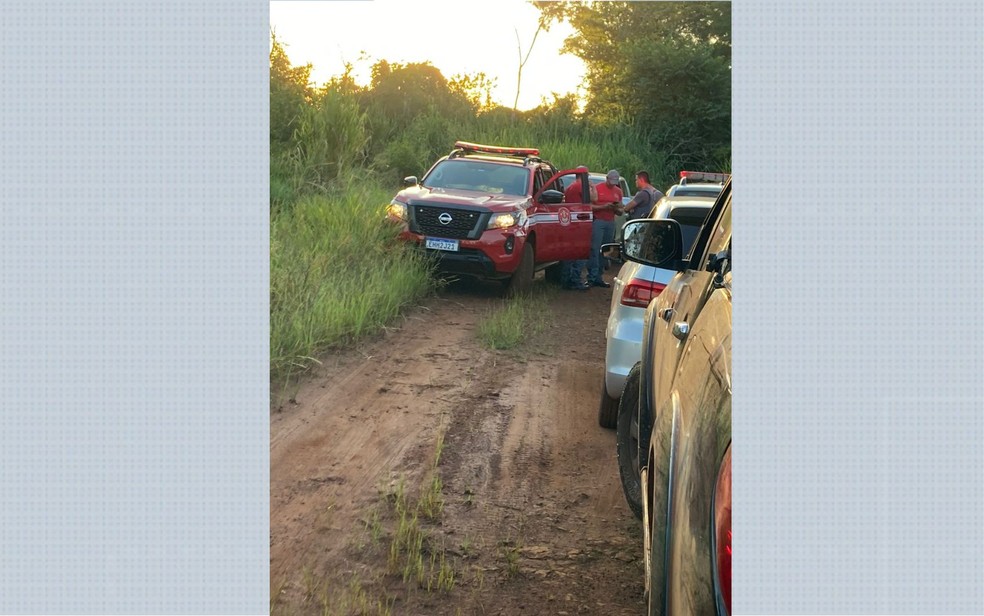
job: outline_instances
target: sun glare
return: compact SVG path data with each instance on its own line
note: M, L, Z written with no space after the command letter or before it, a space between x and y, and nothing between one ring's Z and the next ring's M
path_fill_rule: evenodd
M319 2L299 1L276 1L270 3L270 26L294 65L312 64L312 80L319 85L344 72L346 65L352 65L352 74L359 85L369 85L371 65L380 60L398 63L431 62L448 80L456 75L483 73L496 84L491 93L494 102L511 108L515 102L520 55L524 58L533 45L523 69L517 108L522 110L534 108L544 99L551 102L554 95L583 94L585 66L577 56L559 53L563 40L574 31L566 24L553 24L548 31L537 32L538 10L525 0L506 0L401 2L397 0L335 0Z

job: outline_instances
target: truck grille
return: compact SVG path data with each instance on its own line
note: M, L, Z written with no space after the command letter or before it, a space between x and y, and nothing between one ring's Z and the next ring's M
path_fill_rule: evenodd
M467 239L478 223L481 216L480 212L437 206L428 206L414 205L413 210L414 220L420 233L425 235L456 239ZM446 224L442 223L440 219L444 213L452 218Z

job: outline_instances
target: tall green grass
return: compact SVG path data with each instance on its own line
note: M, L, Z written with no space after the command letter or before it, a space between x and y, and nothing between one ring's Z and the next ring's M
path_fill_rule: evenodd
M283 153L291 178L309 188L327 189L334 180L360 167L365 158L365 151L369 142L366 116L353 97L336 91L326 90L311 103L303 107L295 122L290 147Z
M396 239L397 229L384 219L384 209L392 197L392 191L380 187L352 185L332 193L302 196L291 208L276 213L271 219L271 371L274 378L287 376L308 366L320 352L348 340L378 331L400 313L402 309L430 292L433 287L429 261Z

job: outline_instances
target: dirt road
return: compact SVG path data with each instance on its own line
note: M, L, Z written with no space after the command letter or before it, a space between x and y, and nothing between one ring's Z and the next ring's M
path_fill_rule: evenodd
M517 351L492 351L479 344L475 328L499 302L496 286L474 284L451 287L409 314L399 326L357 348L324 359L324 365L291 392L295 402L274 401L271 417L271 613L276 614L406 614L410 615L533 614L639 614L644 612L640 530L622 497L614 455L614 432L598 427L597 410L605 351L604 328L611 290L549 291L547 326L530 342Z

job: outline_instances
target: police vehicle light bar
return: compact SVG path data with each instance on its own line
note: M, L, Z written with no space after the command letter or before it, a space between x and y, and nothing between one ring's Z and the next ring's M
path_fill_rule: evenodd
M454 145L454 149L460 149L469 152L478 152L518 156L539 156L539 150L535 148L507 147L492 146L461 141L456 141Z
M697 171L680 171L680 175L681 183L687 183L688 181L695 182L703 181L704 182L711 182L724 183L730 175L728 174Z

